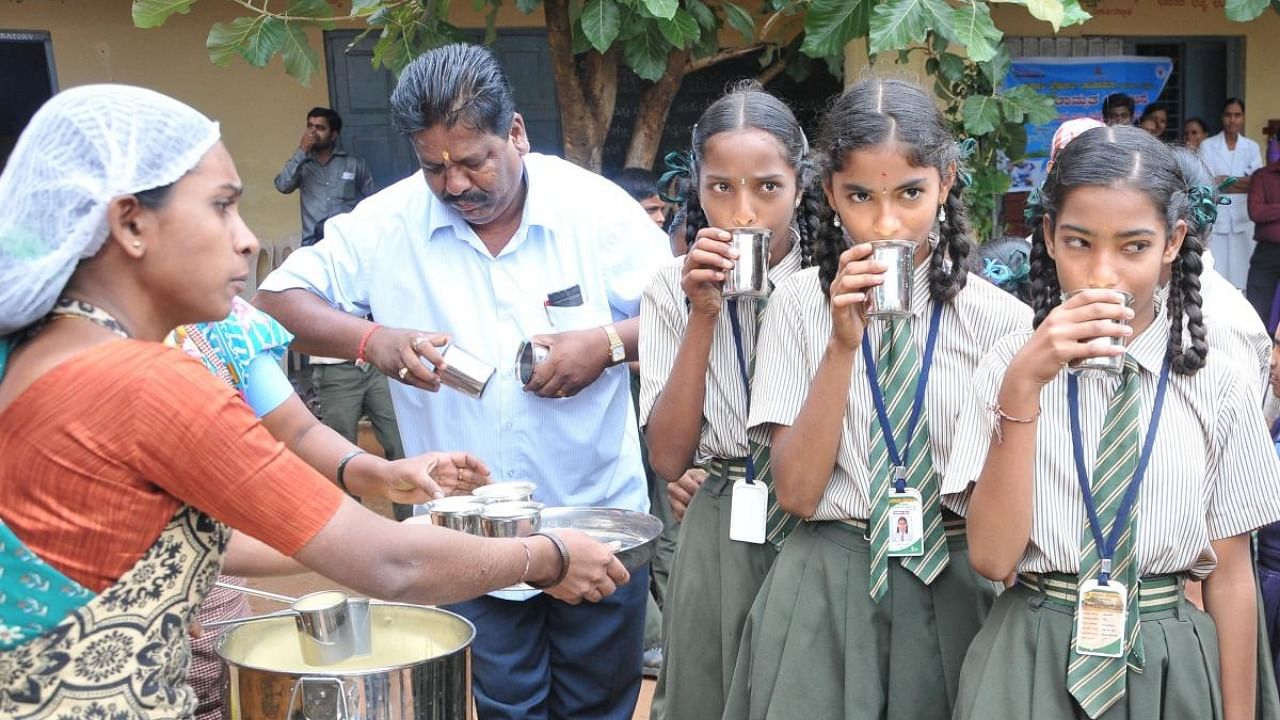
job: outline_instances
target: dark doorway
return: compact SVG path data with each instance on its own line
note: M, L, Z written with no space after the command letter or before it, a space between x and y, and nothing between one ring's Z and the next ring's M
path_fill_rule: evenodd
M0 105L0 170L2 170L21 132L37 109L55 93L57 88L49 33L39 32L0 30L0 98L4 98Z
M692 128L706 108L739 81L755 78L761 70L757 54L720 63L685 77L670 110L653 169L662 170L664 156L671 151L687 151L690 147ZM823 63L810 63L810 74L801 82L783 73L769 83L765 88L787 102L810 138L814 137L818 120L833 96L842 90L842 83L827 71ZM636 111L644 83L627 68L620 68L617 104L607 140L603 160L605 175L620 169L625 158Z

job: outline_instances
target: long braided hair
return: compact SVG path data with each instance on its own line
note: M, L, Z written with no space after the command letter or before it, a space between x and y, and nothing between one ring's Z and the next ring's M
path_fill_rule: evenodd
M1179 220L1187 221L1189 230L1171 267L1167 305L1170 327L1167 355L1173 371L1189 377L1204 366L1208 352L1202 305L1200 274L1203 269L1203 225L1190 219L1192 188L1171 149L1142 130L1129 127L1111 126L1092 129L1078 136L1060 152L1039 193L1028 204L1027 220L1032 229L1031 275L1034 324L1037 328L1061 301L1061 289L1054 260L1048 254L1044 229L1046 217L1050 225L1055 223L1066 195L1075 188L1093 186L1130 188L1146 195L1164 216L1166 232L1171 233Z
M937 302L950 301L964 286L967 279L967 266L974 247L968 236L969 228L961 180L961 153L932 97L916 85L899 80L869 77L851 86L838 96L824 115L815 147L814 160L824 180L829 181L834 173L843 170L853 152L876 147L886 143L896 143L906 152L911 166L935 168L943 179L956 172L956 178L945 200L945 219L938 226L938 242L931 252L929 281L931 297ZM815 216L819 221L814 244L815 262L819 265L822 292L829 297L830 285L839 270L839 257L848 246L844 232L834 224L835 213L823 193L819 193Z
M813 235L820 224L813 215L821 192L814 181L817 175L809 158L809 144L798 121L786 103L764 90L758 82L746 81L736 85L706 109L693 129L690 177L683 204L686 246L691 248L696 241L697 233L707 226L708 222L698 194L700 170L706 144L711 137L719 133L750 128L764 131L776 138L785 151L784 155L796 172L801 199L791 222L798 232L802 267L808 267L813 261Z

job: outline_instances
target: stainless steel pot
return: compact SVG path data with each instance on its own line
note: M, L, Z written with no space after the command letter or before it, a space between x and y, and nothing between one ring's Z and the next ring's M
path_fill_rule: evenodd
M305 663L298 646L296 627L291 617L260 621L235 628L222 635L217 651L223 660L227 683L222 717L232 720L471 720L470 649L476 630L465 618L437 608L376 602L369 603L371 652L334 665L314 667Z

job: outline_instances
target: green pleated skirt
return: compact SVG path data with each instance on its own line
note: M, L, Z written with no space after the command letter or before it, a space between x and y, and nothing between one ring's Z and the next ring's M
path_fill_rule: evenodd
M972 571L963 534L948 534L950 564L929 587L890 559L888 593L878 604L869 597L869 544L860 530L840 522L804 522L788 538L758 596L743 631L743 642L723 718L730 720L943 720L951 715L964 654L990 608L995 594L992 586Z
M721 716L740 644L743 625L753 601L778 553L772 543L755 544L729 540L732 479L710 473L688 508L683 521L668 586L664 614L664 658L655 693L652 720L713 720Z
M1039 591L1018 584L1001 595L965 658L955 720L998 718L1048 720L1076 720L1087 717L1066 690L1066 672L1070 661L1074 611L1072 605L1052 601ZM1102 715L1099 720L1180 719L1221 720L1222 709L1216 629L1211 618L1181 597L1173 608L1141 613L1140 631L1146 660L1142 672L1127 671L1125 696Z

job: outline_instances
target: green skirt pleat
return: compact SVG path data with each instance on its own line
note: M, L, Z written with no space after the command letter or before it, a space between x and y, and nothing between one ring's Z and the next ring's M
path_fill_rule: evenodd
M1018 584L1000 596L965 658L954 720L1001 718L1012 720L1078 720L1085 717L1065 688L1074 616L1070 606L1045 601L1042 594ZM1222 710L1217 638L1213 619L1183 599L1178 607L1142 614L1141 629L1146 661L1142 673L1128 671L1125 697L1103 714L1099 720L1221 720Z
M748 616L724 720L817 720L821 719L940 720L950 717L965 652L992 604L994 589L972 571L963 538L950 538L950 564L930 587L890 559L888 593L878 605L869 597L869 545L859 529L837 522L804 522L787 539Z
M651 720L706 720L720 717L734 669L745 618L778 552L769 542L760 545L729 540L732 482L711 473L693 498L683 521L668 586L664 614L664 660L657 684Z

